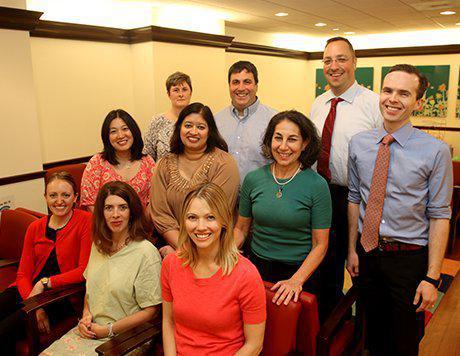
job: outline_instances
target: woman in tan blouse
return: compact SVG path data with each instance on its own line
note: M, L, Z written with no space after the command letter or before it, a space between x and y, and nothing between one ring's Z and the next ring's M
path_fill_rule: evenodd
M156 230L164 238L168 244L160 249L160 253L164 256L174 251L177 245L179 233L179 227L178 220L180 216L182 204L187 193L195 186L204 182L213 182L222 188L226 194L230 207L234 210L239 188L239 175L236 161L227 151L227 145L219 133L211 110L206 106L200 103L192 103L183 109L177 120L171 140L171 153L160 160L152 177L151 194L149 209Z

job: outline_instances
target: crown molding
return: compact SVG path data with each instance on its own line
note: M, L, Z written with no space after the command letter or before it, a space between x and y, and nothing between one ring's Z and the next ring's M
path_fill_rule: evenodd
M39 12L0 6L0 28L7 29L29 31L35 28L38 24L43 13Z
M307 60L309 57L309 53L301 51L280 48L262 45L238 42L232 42L228 48L226 48L226 52L232 52L250 54L265 55L292 58Z
M0 178L0 186L12 184L17 183L44 178L46 173L43 169L43 171L39 171L23 174L12 176L11 176Z

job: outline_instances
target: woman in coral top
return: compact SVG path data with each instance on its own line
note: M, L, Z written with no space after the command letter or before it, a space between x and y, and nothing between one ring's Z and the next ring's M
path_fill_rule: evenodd
M44 290L56 288L84 281L83 274L87 264L91 247L91 213L79 210L73 208L77 198L76 185L71 175L66 172L56 172L50 176L46 184L45 197L48 208L51 214L32 223L27 230L17 275L16 282L0 294L0 354L14 354L16 335L20 334L23 329L25 321L21 310L22 301L43 292ZM55 306L37 310L36 314L39 330L45 333L49 331L56 317L70 312L72 308L66 303Z
M251 262L239 254L233 237L232 216L224 191L213 183L205 183L198 186L188 194L184 202L180 222L180 229L177 252L167 255L164 260L161 273L163 305L163 343L165 355L258 355L262 347L266 316L266 306L264 286L259 274Z
M81 206L92 212L94 208L95 201L99 190L105 183L113 181L124 181L133 187L139 196L145 209L149 201L149 198L152 174L155 163L151 157L142 153L144 146L140 129L136 122L129 113L121 109L109 111L103 123L101 131L101 136L104 147L103 151L93 156L88 163L82 178L81 191Z

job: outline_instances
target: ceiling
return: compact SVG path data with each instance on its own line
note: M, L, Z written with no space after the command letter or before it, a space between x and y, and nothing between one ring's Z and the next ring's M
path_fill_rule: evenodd
M225 11L230 11L233 15L228 24L247 29L268 32L285 32L296 33L311 36L329 36L349 31L353 31L357 35L427 30L456 29L460 28L460 0L322 0L318 1L308 0L252 0L248 1L234 0L191 0L192 3L209 6ZM445 10L452 10L458 12L454 15L446 16L439 14ZM285 17L277 17L273 15L279 12L285 12L289 15ZM327 26L319 27L314 26L319 22L327 23ZM333 31L334 27L340 30Z

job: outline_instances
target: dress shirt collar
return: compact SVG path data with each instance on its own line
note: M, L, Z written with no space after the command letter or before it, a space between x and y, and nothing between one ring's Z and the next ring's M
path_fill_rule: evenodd
M256 112L260 103L260 102L257 96L256 99L256 101L252 104L243 110L243 116L239 116L238 113L238 111L232 104L231 109L231 110L234 116L240 120L245 120Z
M359 84L355 81L352 86L345 91L345 92L338 96L348 103L353 103L354 100L358 92L359 88ZM331 92L333 91L331 90L330 89L327 93L326 103L335 98L337 97Z
M395 140L400 146L404 147L412 133L414 129L413 128L412 124L409 122L403 126L396 131L391 134ZM376 143L379 144L382 140L388 133L384 128L382 124L382 126L378 132Z

